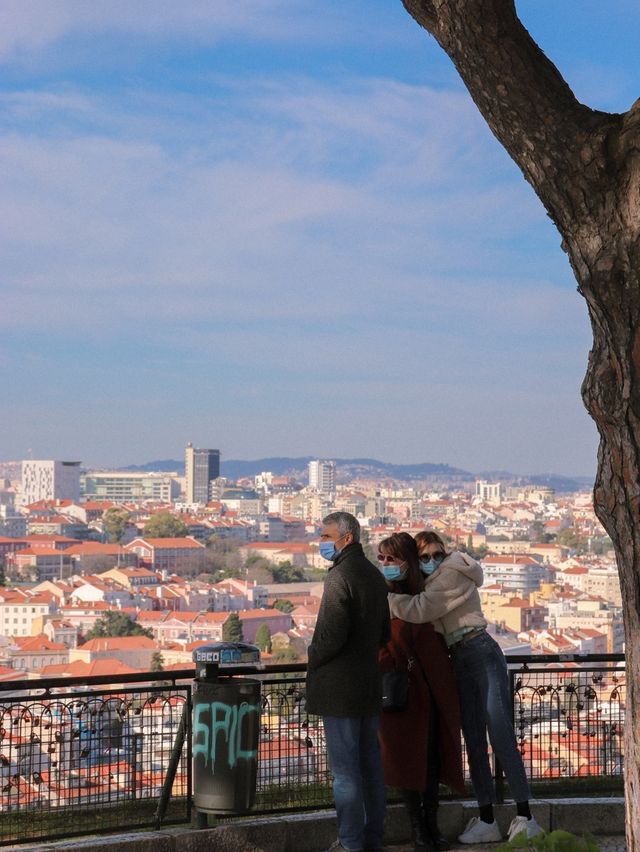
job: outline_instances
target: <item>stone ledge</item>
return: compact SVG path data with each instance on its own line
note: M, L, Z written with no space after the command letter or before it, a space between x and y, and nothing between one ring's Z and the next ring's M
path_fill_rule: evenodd
M25 852L29 849L51 852L62 849L78 852L209 852L214 849L218 852L316 852L327 848L336 837L335 811L324 810L300 814L291 814L240 820L200 830L184 827L169 828L158 831L145 831L45 843L4 847L15 852ZM617 798L583 798L536 800L531 802L532 810L539 824L547 831L562 828L577 834L609 835L624 834L624 799ZM474 802L443 802L439 814L439 824L446 837L453 839L463 830L468 820L478 812ZM390 805L387 811L385 839L388 844L402 844L409 836L409 824L403 805ZM515 812L514 804L496 806L496 818L504 835Z

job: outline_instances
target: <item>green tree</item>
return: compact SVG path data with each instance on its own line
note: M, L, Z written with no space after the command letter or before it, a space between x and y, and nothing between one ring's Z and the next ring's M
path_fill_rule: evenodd
M269 584L273 582L272 565L269 561L262 557L256 556L249 556L245 562L244 567L244 576L249 580L254 581L260 585Z
M86 635L86 639L113 637L136 636L145 636L149 638L153 638L153 633L149 630L134 622L128 614L120 611L110 611L104 616L97 620L93 627Z
M460 545L459 550L468 554L474 559L481 561L486 556L489 551L489 549L486 544L482 543L476 547L465 545Z
M129 523L131 518L130 513L120 507L111 507L104 512L102 520L104 531L108 538L109 542L120 542Z
M155 651L152 655L150 663L150 671L155 672L159 672L164 670L164 659L160 651Z
M279 599L274 602L273 607L285 613L290 613L294 609L294 605L290 600L284 599Z
M0 559L0 586L5 586L6 584L6 577L4 561Z
M262 624L258 629L254 640L256 645L263 651L271 653L272 649L271 634L270 627L266 624Z
M300 568L293 566L291 562L286 561L271 567L272 576L275 583L289 583L303 581L305 580L304 572Z
M231 642L240 642L244 640L242 623L237 613L232 612L223 624L222 637L224 641Z
M174 515L170 512L159 512L151 517L144 527L143 532L143 536L151 538L161 538L186 537L188 533L188 529L182 520Z
M545 528L543 520L535 520L530 524L528 532L529 539L533 542L541 543L545 534Z
M299 660L298 654L294 648L290 646L281 648L274 653L272 658L274 663L293 663Z
M363 548L365 557L375 565L377 565L377 548L371 544L369 530L363 527L361 530L360 542Z
M215 576L214 583L226 578L242 576L242 557L236 543L217 536L211 536L206 542L206 548L204 556L205 570Z
M567 547L577 552L581 552L586 549L586 540L580 533L576 527L569 527L559 531L555 538L555 542L560 545Z

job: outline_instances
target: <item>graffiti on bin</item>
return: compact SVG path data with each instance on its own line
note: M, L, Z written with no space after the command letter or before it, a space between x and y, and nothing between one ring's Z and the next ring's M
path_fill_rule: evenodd
M224 761L224 750L230 768L234 768L239 760L257 760L257 749L243 749L243 733L251 732L251 725L243 724L245 718L254 713L260 714L260 704L243 703L238 706L216 701L209 703L200 703L195 706L194 713L193 744L193 755L194 761L199 754L203 755L205 768L210 763L211 773L215 771L217 752ZM220 736L224 737L222 750L217 749Z

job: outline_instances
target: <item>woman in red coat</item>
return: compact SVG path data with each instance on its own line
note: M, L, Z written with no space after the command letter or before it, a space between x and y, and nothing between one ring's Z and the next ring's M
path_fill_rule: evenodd
M381 714L380 737L386 785L400 789L410 817L415 848L448 849L448 845L437 827L438 787L440 781L457 792L464 792L462 769L460 714L457 690L446 647L441 636L435 632L431 624L413 624L394 618L391 623L392 639L380 653L381 671L409 670L409 685L407 707L400 711L386 711ZM414 539L407 533L397 533L380 542L378 556L380 568L391 591L417 595L423 590L424 578L420 570L418 550Z

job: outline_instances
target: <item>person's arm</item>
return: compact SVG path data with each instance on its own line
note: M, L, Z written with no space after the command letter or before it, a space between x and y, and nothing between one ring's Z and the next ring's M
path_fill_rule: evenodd
M350 596L344 580L337 574L330 572L325 581L325 588L312 641L308 650L308 669L315 669L327 663L337 655L347 642L350 626Z
M421 623L437 621L445 615L459 607L472 596L476 588L475 584L471 580L464 578L456 572L453 583L447 582L447 577L444 571L442 576L434 578L420 594L412 595L389 594L389 604L391 615L411 623Z

